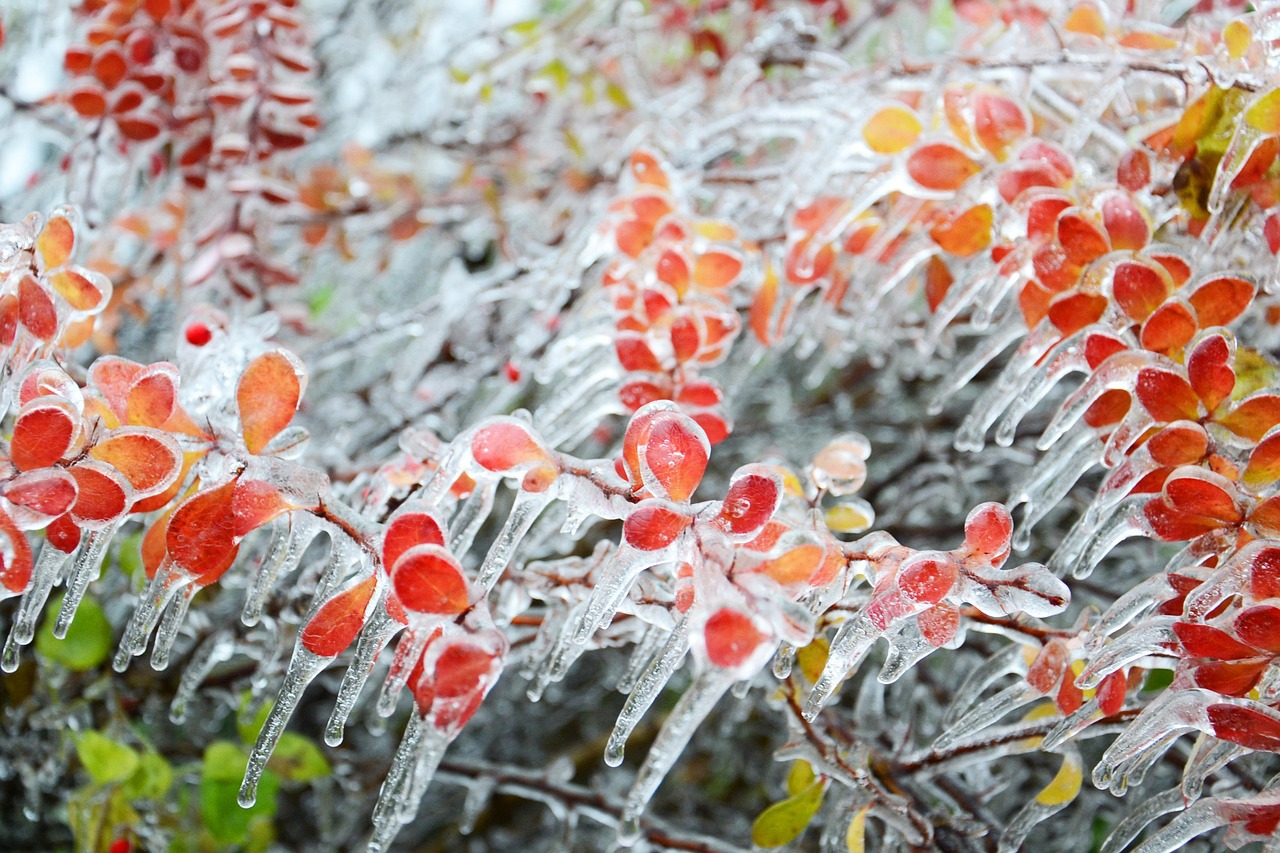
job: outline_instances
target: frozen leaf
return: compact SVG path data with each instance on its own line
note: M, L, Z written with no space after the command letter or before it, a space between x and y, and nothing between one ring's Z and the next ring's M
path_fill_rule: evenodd
M302 630L299 640L302 646L319 657L334 657L349 647L365 624L367 611L376 586L376 578L372 575L348 589L335 595L322 605Z
M466 579L456 560L442 547L435 545L417 545L405 551L392 568L391 581L397 597L406 610L416 613L456 615L464 611L469 605L469 596Z
M63 266L68 262L74 250L75 240L75 233L73 224L65 214L59 212L50 216L36 238L36 248L44 270L50 270Z
M826 786L825 780L817 780L798 793L770 806L756 818L752 828L752 840L755 845L766 848L785 846L798 838L816 815L822 804Z
M89 457L110 465L119 471L132 486L134 500L149 497L163 491L176 481L182 468L183 458L180 449L172 437L162 431L143 427L118 429L90 448Z
M298 407L303 393L305 370L293 355L284 350L275 350L256 357L246 368L239 381L236 392L237 406L243 426L243 436L246 447L253 454L261 453L268 443L290 423Z
M30 471L51 466L69 452L78 432L78 415L70 405L64 401L54 397L42 397L28 403L19 413L10 443L10 456L13 463L19 470Z

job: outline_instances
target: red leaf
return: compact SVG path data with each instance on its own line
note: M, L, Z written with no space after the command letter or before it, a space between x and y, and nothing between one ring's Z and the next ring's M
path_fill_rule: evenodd
M700 483L709 459L709 443L702 429L689 417L673 412L665 412L652 419L640 458L642 480L652 494L680 502L688 500Z
M689 518L660 506L649 504L641 504L630 514L624 523L623 538L629 545L643 551L657 551L670 545L692 523Z
M70 511L71 519L81 528L95 528L104 526L123 516L129 509L129 484L115 468L99 462L86 461L80 462L68 469L77 482L78 495Z
M1208 720L1216 737L1252 749L1268 751L1280 751L1280 722L1264 712L1252 708L1226 704L1214 704L1207 709Z
M906 168L911 178L924 188L937 191L950 191L958 189L971 177L981 171L981 166L962 151L954 146L946 143L932 143L921 146L912 152L907 159Z
M1193 337L1197 329L1197 323L1190 310L1180 302L1170 301L1159 307L1143 324L1140 337L1143 348L1156 352L1180 351Z
M754 465L735 473L717 517L719 521L729 533L736 535L751 535L762 529L780 504L782 496L782 483L777 473L762 466Z
M1126 260L1116 265L1112 279L1112 290L1117 302L1125 313L1138 322L1146 320L1165 300L1172 290L1166 276L1160 271L1148 264L1137 260Z
M51 298L46 290L28 273L20 278L18 288L18 318L22 325L33 335L41 341L50 341L56 336L58 325L57 311Z
M1256 649L1239 641L1221 629L1201 623L1177 622L1172 627L1188 656L1218 660L1237 660L1257 657Z
M528 426L518 421L503 419L482 427L474 435L471 442L472 457L481 467L494 472L512 471L551 461L551 456L531 434Z
M462 613L469 605L468 587L461 567L448 551L438 545L417 545L403 553L392 568L391 581L398 600L407 611L450 616Z
M70 450L76 435L78 419L74 409L66 402L56 397L40 397L23 407L16 420L10 446L10 455L13 465L23 472L52 466Z
M90 457L110 465L122 473L133 489L135 500L160 493L176 481L183 465L183 456L176 442L168 435L158 430L139 427L121 429L113 432L104 440L97 443L89 452Z
M1246 661L1207 661L1197 666L1194 671L1194 678L1197 685L1224 696L1244 696L1257 684L1262 674L1271 662L1265 658L1257 658Z
M1188 299L1195 311L1200 327L1224 326L1236 319L1252 302L1256 288L1252 282L1234 276L1221 276L1209 280L1195 287Z
M953 587L958 577L957 566L950 560L917 555L904 562L897 575L896 582L898 588L907 599L920 603L937 604Z
M1243 642L1273 654L1280 654L1280 607L1269 605L1256 605L1240 612L1235 618L1234 624L1236 634Z
M1251 395L1236 405L1229 413L1218 419L1218 423L1235 433L1252 441L1259 441L1267 432L1280 423L1280 395L1264 390Z
M300 641L303 647L319 657L334 657L350 646L365 624L365 613L376 586L376 577L371 575L356 585L335 595L322 605L301 632Z
M425 544L442 546L446 545L442 526L436 517L428 512L404 512L391 519L384 533L383 546L383 567L388 573L403 554L412 547Z
M745 663L767 638L755 626L750 617L736 610L724 608L709 617L703 629L703 633L708 661L715 666L732 669Z
M1139 371L1135 386L1135 393L1139 401L1157 422L1169 422L1181 420L1197 420L1200 416L1199 399L1187 380L1169 369L1148 367Z
M225 484L201 491L187 498L176 507L169 521L165 535L166 551L177 567L190 575L200 578L203 586L215 580L231 565L236 553L235 518L232 506L237 482L233 480ZM205 576L212 578L207 582L202 581Z

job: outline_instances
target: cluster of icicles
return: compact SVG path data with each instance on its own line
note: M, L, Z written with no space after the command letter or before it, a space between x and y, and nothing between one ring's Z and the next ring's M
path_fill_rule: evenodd
M313 538L326 530L333 541L278 697L252 752L241 793L241 803L252 804L262 770L309 682L354 645L325 737L335 746L383 649L400 635L376 708L389 716L407 687L416 706L376 806L370 850L385 850L402 825L411 820L445 750L479 706L507 664L509 612L492 612L490 591L504 578L547 606L529 660L534 700L591 645L635 642L635 655L623 684L630 692L605 752L606 763L620 764L628 735L690 653L696 674L652 747L627 798L619 833L624 844L639 840L643 809L703 718L731 685L751 679L773 657L778 675L787 674L795 649L811 641L825 612L843 602L852 615L841 626L806 710L814 715L881 636L891 645L880 679L890 682L931 651L963 641L960 607L968 604L993 617L1022 613L1045 617L1067 605L1067 589L1040 565L1003 570L1013 528L1006 510L992 503L971 513L963 545L952 551L913 551L880 532L848 544L835 538L816 503L822 495L848 496L862 484L869 447L861 436L844 436L827 447L809 468L809 486L779 466L751 464L735 472L723 500L693 501L709 459L709 444L699 425L668 402L658 401L638 410L626 430L622 459L581 460L549 449L523 417L492 417L444 446L415 443L417 456L432 456L421 483L382 524L373 524L329 501L325 519L301 511L277 522L245 610L246 622L255 622L272 582L292 570ZM558 500L564 514L547 514L573 536L590 517L622 521L621 541L600 543L591 557L512 565L515 552L545 510ZM477 569L462 565L504 481L519 484L509 513ZM174 703L177 713L213 662L199 657Z

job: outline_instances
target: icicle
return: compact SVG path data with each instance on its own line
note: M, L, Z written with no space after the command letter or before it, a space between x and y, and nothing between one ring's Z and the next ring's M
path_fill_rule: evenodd
M1096 464L1099 451L1098 441L1091 431L1084 430L1075 435L1069 443L1057 445L1043 457L1034 474L1035 480L1022 490L1020 499L1026 503L1026 509L1015 533L1014 544L1020 551L1030 547L1032 530L1048 513L1058 506L1083 475Z
M1159 617L1133 629L1106 644L1102 649L1093 655L1088 665L1076 681L1082 689L1094 689L1108 674L1138 659L1165 651L1170 644L1177 645L1178 639L1173 630L1174 617Z
M557 489L553 486L542 492L517 491L513 505L506 521L494 541L477 574L476 584L488 593L511 561L516 549L537 517L555 497Z
M152 650L151 667L159 672L167 668L169 657L192 600L200 588L194 582L187 585L181 590L176 599L164 614L157 629L156 636Z
M1049 321L1045 320L1027 337L1009 361L1000 375L978 398L956 434L954 445L957 450L979 451L984 445L986 432L1022 391L1025 378L1048 349L1056 342L1059 332Z
M797 649L792 643L782 642L774 656L771 669L775 677L781 680L785 680L790 676L795 660Z
M649 626L633 648L625 671L616 688L619 692L626 694L630 693L650 663L653 656L665 643L669 632L657 626Z
M381 652L403 625L386 613L385 605L388 587L382 583L370 617L358 637L352 660L343 678L333 710L327 724L324 738L327 744L336 747L342 743L345 725Z
M898 681L908 669L938 648L927 640L921 633L915 619L907 619L900 622L896 630L891 629L893 635L885 634L889 644L889 651L877 677L881 684L889 684Z
M368 853L380 853L388 847L401 826L397 818L402 800L408 796L409 777L417 763L418 745L428 724L423 716L414 713L410 717L400 744L381 787L372 817L373 835L367 847Z
M1181 789L1185 802L1194 801L1201 796L1204 782L1213 774L1237 758L1250 753L1248 749L1227 741L1223 741L1205 734L1200 734L1184 767Z
M360 555L360 546L344 532L336 530L330 532L330 547L327 561L315 588L310 605L302 623L307 625L321 607L329 599L335 588L346 575L348 570Z
M113 662L114 669L121 673L127 668L132 657L142 654L150 636L166 607L183 586L193 582L193 578L167 558L161 564L146 591L140 598L128 624Z
M980 731L995 723L1010 712L1039 699L1043 698L1043 694L1024 681L1012 685L979 704L962 718L950 726L934 742L934 750L945 751L957 746L963 738Z
M1092 776L1095 787L1108 788L1116 795L1122 795L1130 784L1139 784L1145 772L1168 748L1176 739L1189 730L1209 728L1206 713L1207 706L1222 699L1220 695L1201 688L1187 687L1179 690L1168 689L1162 692L1142 712L1112 743L1094 768Z
M597 630L609 624L637 578L646 570L662 563L670 561L675 545L670 545L659 551L641 551L623 542L602 567L591 595L586 612L574 630L573 641L584 645Z
M558 634L537 668L532 683L527 692L529 700L535 702L540 700L549 683L561 681L569 668L585 651L585 647L573 642L568 631L562 630ZM571 609L565 622L566 625L577 625L584 608L584 604L578 604Z
M432 633L433 624L415 626L411 624L407 632L400 639L390 668L377 701L376 710L381 717L388 717L393 713L399 698L408 680Z
M1049 424L1042 433L1036 445L1041 450L1046 450L1053 446L1084 414L1093 403L1109 390L1132 390L1135 378L1141 368L1160 363L1154 355L1144 351L1139 352L1123 351L1111 356L1101 363L1081 386L1064 401Z
M976 666L969 674L956 692L951 703L944 714L943 723L948 726L953 725L961 719L995 681L1008 674L1022 672L1028 650L1027 645L1011 644Z
M674 708L651 747L628 795L618 831L618 843L625 847L633 846L641 836L640 817L665 776L678 759L695 731L734 681L732 676L720 670L709 670L696 677Z
M180 682L170 706L169 718L175 725L185 722L187 706L203 682L217 665L231 659L237 647L230 639L230 633L224 631L212 635L197 648L184 668Z
M966 386L985 367L1009 346L1025 334L1026 330L1021 315L1008 317L1000 326L980 338L975 348L940 384L939 388L928 405L928 413L932 415L940 414L948 401L955 393Z
M1070 569L1076 578L1087 578L1101 560L1120 542L1143 532L1146 528L1141 524L1143 507L1150 496L1141 495L1128 498L1113 508L1109 514L1091 518L1088 513L1076 523L1050 559L1050 563L1058 575Z
M245 602L241 617L243 624L250 627L256 625L260 619L265 600L270 593L286 561L297 550L292 547L293 529L292 516L273 522L269 542Z
M416 712L411 717L400 746L393 760L391 769L380 791L373 815L373 833L367 849L370 853L380 853L387 850L402 826L411 821L430 782L452 738L449 733L439 730Z
M1024 375L1022 390L1010 403L995 435L996 444L1009 447L1013 442L1017 428L1026 414L1030 411L1068 374L1087 370L1087 364L1082 356L1081 343L1093 327L1087 327L1065 339L1055 346L1045 358Z
M1133 809L1111 832L1105 840L1099 853L1120 853L1156 818L1168 813L1182 810L1186 804L1180 789L1173 788L1138 802Z
M464 433L452 442L439 461L435 473L411 498L420 499L428 508L437 507L457 479L465 471L469 454L470 436Z
M238 802L246 809L255 803L258 783L269 759L308 685L331 662L332 658L319 656L309 651L299 643L296 647L275 702L259 734L249 758L243 782L238 795Z
M1189 841L1228 822L1215 800L1202 800L1189 807L1137 848L1133 853L1170 853L1184 849Z
M1162 572L1147 579L1123 594L1095 621L1089 632L1088 648L1095 649L1101 647L1105 638L1115 633L1173 593L1173 588L1168 581L1167 574Z
M479 817L488 807L496 788L496 781L489 777L481 777L468 786L461 817L459 821L459 833L463 835L469 835L474 829Z
M43 546L34 567L30 583L22 598L4 646L3 655L0 659L0 669L6 672L13 672L18 668L20 648L32 642L38 620L44 608L51 590L71 556L46 542Z
M668 636L663 646L656 656L651 660L627 698L607 742L604 755L605 764L618 767L623 761L625 745L636 726L657 698L684 659L689 647L687 618L682 618Z
M461 555L469 552L478 532L490 515L493 506L497 483L492 481L482 481L477 483L472 492L461 505L451 522L448 548L452 554Z
M809 721L814 720L840 684L857 666L869 651L880 635L879 631L864 613L844 623L838 631L830 646L827 661L821 675L806 699L802 715Z
M53 627L53 636L58 639L64 639L77 609L91 582L99 578L103 558L107 547L119 528L123 520L119 520L101 529L85 533L85 539L72 564L62 605Z

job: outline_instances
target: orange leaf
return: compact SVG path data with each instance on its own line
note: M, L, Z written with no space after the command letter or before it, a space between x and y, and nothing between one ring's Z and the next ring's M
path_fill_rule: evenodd
M183 464L183 456L175 440L159 430L136 427L117 430L91 448L89 454L92 458L108 464L120 471L132 486L135 499L145 498L162 492L177 480Z
M906 166L908 174L918 184L926 189L938 191L952 191L957 189L981 170L981 166L961 150L947 143L931 143L919 147L908 157Z
M70 258L74 249L75 239L74 229L69 219L60 213L54 213L46 222L36 239L36 248L44 269L48 270L63 266Z
M241 376L237 389L237 404L243 428L244 440L249 453L260 454L270 441L289 424L301 400L305 371L295 357L283 350L275 350L259 356L252 361Z

